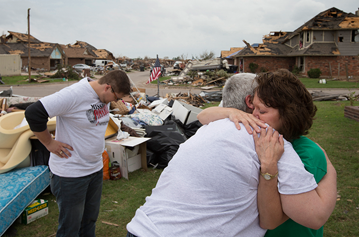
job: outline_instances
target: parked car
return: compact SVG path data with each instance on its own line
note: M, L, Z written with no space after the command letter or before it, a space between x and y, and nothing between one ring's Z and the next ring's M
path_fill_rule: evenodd
M117 69L120 67L118 64L111 60L95 60L95 63L96 67L101 67L99 66L105 67L108 63L112 63L113 67Z
M92 67L91 66L84 64L77 64L73 66L73 70L74 69L79 72L82 72L83 69L90 69L91 71Z

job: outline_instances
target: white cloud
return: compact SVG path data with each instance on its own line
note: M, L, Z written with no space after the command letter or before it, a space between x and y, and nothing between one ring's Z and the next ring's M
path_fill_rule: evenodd
M120 0L98 1L92 0L64 1L50 1L40 0L36 1L22 0L0 0L1 7L0 12L2 19L0 23L0 33L7 33L8 30L23 33L27 33L27 9L30 8L31 35L43 41L63 44L74 43L78 40L85 41L100 49L104 48L117 55L132 57L156 56L163 57L167 56L171 58L183 54L189 57L197 56L207 50L219 55L221 50L227 50L231 47L244 47L243 38L250 43L261 43L262 37L272 31L293 31L320 12L330 8L335 7L346 12L355 12L358 8L357 1L349 0L340 2L332 0L266 0L224 0L220 1L210 0L184 0L180 1L162 0L134 0L130 1Z

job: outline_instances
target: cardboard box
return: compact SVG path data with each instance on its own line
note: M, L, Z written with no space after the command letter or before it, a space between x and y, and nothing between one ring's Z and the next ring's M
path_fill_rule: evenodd
M142 164L141 163L141 154L138 154L138 155L127 158L128 172L132 172L137 170L141 168Z
M132 172L141 168L147 170L146 145L146 141L152 138L136 137L131 137L121 140L112 139L110 138L105 141L105 145L110 158L110 162L117 161L120 165L121 173L122 177L128 179L128 172ZM125 148L132 148L132 151Z
M46 200L40 199L36 199L27 207L21 215L21 223L26 224L28 224L48 214L48 201Z

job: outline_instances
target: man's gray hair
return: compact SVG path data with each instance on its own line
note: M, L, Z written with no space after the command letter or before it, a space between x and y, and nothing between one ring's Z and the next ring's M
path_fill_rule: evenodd
M256 74L248 73L240 73L234 75L227 80L223 89L222 95L223 107L236 108L243 111L246 111L247 106L245 102L245 97L249 94L252 98L254 94L254 89L258 86L257 82L253 79L256 77Z

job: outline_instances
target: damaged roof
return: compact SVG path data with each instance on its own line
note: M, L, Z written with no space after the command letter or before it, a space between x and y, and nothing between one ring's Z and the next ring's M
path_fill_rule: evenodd
M68 58L94 58L94 56L93 55L89 53L87 48L70 48L65 45L61 45L62 48Z
M229 51L227 50L225 50L221 51L221 57L224 58L230 55L243 49L243 47L231 47Z
M344 30L359 29L359 18L357 15L350 13L346 13L334 7L333 7L318 14L298 28L293 32L271 32L270 34L263 37L263 42L256 47L243 40L246 45L246 47L232 57L259 56L299 56L304 55L327 56L341 55L338 47L335 43L315 42L304 48L299 48L299 44L293 47L285 44L286 42L303 31L324 30Z
M17 32L9 31L8 30L9 34L6 38L7 42L10 43L20 43L24 42L28 43L28 34L19 33ZM41 43L41 41L30 35L30 43Z
M340 10L334 7L333 7L318 14L314 17L295 30L289 38L290 38L302 31L309 30L323 30L327 29L331 30L350 29L355 29L359 28L359 17L352 13L347 13Z
M69 49L70 48L86 48L88 53L99 59L115 59L112 53L105 49L97 49L93 46L83 41L76 41L76 43L72 45L67 45Z
M113 54L105 49L96 49L98 50L94 50L94 52L98 58L103 59L113 58L114 60L114 58Z
M58 44L50 43L39 43L37 44L30 44L30 51L31 57L49 57L53 51L55 47L59 47L60 50L61 48ZM28 55L28 44L22 43L13 43L9 44L1 44L0 47L0 52L5 52L5 54L20 54L22 58L23 57L27 57Z
M287 55L288 56L306 56L310 55L315 56L319 56L340 55L340 52L338 48L335 43L325 43L315 44L315 43L301 50L298 49L298 46L297 46L290 51Z
M90 44L86 42L82 41L76 41L76 43L72 46L78 46L90 49L91 50L97 50L97 48L96 48Z
M79 48L87 49L87 52L94 57L97 57L96 53L93 51L98 50L93 46L91 45L86 42L82 41L76 41L76 43L72 45L71 44L63 45L62 46L63 49L68 48L74 48L81 49Z
M290 52L291 48L283 44L282 44L287 38L291 33L292 32L284 32L281 31L277 32L271 32L270 34L263 36L263 43L254 46L243 40L247 47L246 47L232 57L243 56L255 56L253 55L260 56L284 56L288 53Z

